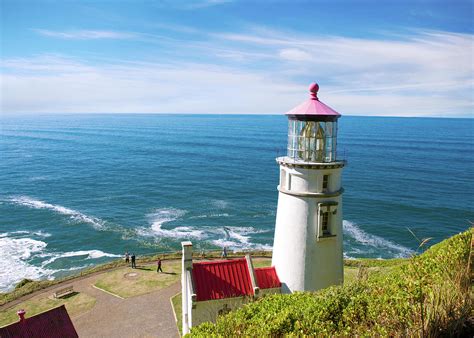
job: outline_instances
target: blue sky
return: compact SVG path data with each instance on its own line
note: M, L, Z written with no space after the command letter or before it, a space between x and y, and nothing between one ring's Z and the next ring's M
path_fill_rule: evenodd
M236 0L158 1L41 1L1 0L1 111L7 114L38 113L193 113L282 114L307 98L307 85L314 80L320 84L320 100L346 115L472 117L474 103L473 92L474 72L473 1L333 1L240 1Z

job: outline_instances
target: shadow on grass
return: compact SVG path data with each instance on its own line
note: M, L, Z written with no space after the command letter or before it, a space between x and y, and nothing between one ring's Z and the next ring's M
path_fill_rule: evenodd
M146 271L155 272L156 270L157 269L153 267L139 266L138 266L134 269L137 270L142 270ZM177 275L177 273L175 272L171 272L161 271L163 272L158 272L156 273L171 275Z
M137 266L136 268L132 268L132 269L137 270L152 271L155 269L149 267L143 266Z

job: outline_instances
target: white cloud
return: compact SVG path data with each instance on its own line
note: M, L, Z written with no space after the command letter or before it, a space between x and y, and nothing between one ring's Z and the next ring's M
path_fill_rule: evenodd
M286 107L299 98L292 83L275 83L261 75L210 65L188 64L168 65L149 63L135 63L104 65L97 67L81 64L66 58L55 57L41 58L26 60L10 60L7 65L11 71L15 70L14 74L4 74L1 90L3 94L2 112L96 112L195 113L280 113L282 99ZM280 99L273 103L268 99L276 94Z
M134 33L114 31L90 30L82 30L60 31L55 31L43 29L34 29L37 33L44 36L62 39L71 40L84 40L107 39L130 39L138 36Z
M311 55L308 53L300 49L292 48L287 48L289 49L284 49L280 50L279 54L281 58L292 61L306 61L311 60Z
M315 80L320 83L320 99L344 114L367 115L422 116L470 116L474 107L472 92L474 88L473 35L444 32L416 32L411 36L387 39L360 39L341 37L311 37L265 30L248 34L230 34L210 35L208 40L194 43L169 42L168 50L174 53L153 63L108 60L98 63L56 55L45 55L33 58L3 60L2 73L2 111L11 113L32 112L125 112L190 113L283 113L305 99L308 83ZM180 60L180 54L203 60L195 63Z

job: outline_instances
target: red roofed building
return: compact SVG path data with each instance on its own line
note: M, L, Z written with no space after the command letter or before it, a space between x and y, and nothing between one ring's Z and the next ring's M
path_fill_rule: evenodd
M78 335L75 329L64 305L61 306L25 319L25 312L21 310L18 313L20 317L20 321L0 328L0 338L19 338L17 337L25 338L77 338Z
M265 294L281 292L281 284L274 267L253 269L252 261L249 255L243 258L198 262L192 262L192 242L182 242L183 253L182 296L183 335L188 333L191 327L207 321L214 322L218 315L226 313Z
M253 291L251 279L246 259L241 257L240 259L193 263L192 272L192 277L194 282L197 301L203 301L253 295Z

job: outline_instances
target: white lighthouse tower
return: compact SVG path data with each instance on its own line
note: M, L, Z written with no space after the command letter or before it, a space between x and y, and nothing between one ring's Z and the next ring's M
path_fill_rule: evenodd
M338 160L336 154L338 113L320 101L317 96L319 86L315 82L309 86L310 96L308 100L286 113L289 123L287 156L276 158L280 166L280 179L272 264L275 268L282 284L282 292L307 291L315 291L329 286L343 283L342 199L341 173L346 161Z

